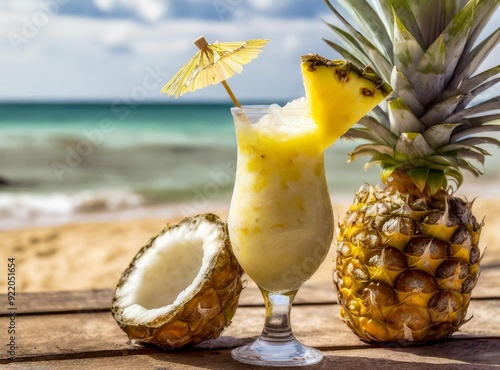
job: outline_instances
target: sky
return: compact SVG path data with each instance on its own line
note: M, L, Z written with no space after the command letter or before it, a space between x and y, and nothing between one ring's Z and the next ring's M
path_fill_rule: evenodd
M210 43L216 41L241 41L254 38L264 38L270 41L258 58L245 66L242 74L234 76L228 82L240 100L286 100L304 95L300 71L300 55L313 52L332 58L337 56L321 39L331 34L320 18L331 15L323 0L81 0L0 0L0 101L19 100L110 100L116 99L155 100L161 101L175 99L160 93L161 88L186 61L198 51L193 41L202 34ZM222 86L212 87L182 96L181 100L229 100Z
M0 0L0 101L78 100L95 101L129 100L138 101L168 101L172 98L160 93L161 88L186 61L197 52L194 40L202 34L209 41L239 41L255 38L265 38L271 40L258 58L245 66L242 74L235 76L228 81L240 101L285 101L304 95L300 67L300 56L307 53L317 53L331 59L339 57L321 38L331 38L331 32L322 20L335 21L323 0L57 0ZM181 97L182 101L205 100L229 101L222 86L213 86Z

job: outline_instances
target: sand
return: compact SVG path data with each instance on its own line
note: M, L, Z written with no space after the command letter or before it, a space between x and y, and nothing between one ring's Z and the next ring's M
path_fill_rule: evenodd
M79 223L75 223L57 226L5 231L0 233L1 256L2 258L0 272L6 276L7 258L15 257L17 288L19 292L39 292L46 291L114 288L122 272L128 265L136 253L151 237L155 235L168 223L177 223L181 217L165 218L153 217L149 218ZM492 198L476 199L473 207L474 213L479 220L486 216L480 244L481 251L487 248L482 264L493 264L500 263L500 241L494 233L500 226L500 199ZM334 251L333 247L331 252L312 280L324 280L330 278ZM348 206L347 204L334 204L335 213L343 215ZM0 292L7 291L3 275L0 279ZM226 220L227 210L219 210L215 213Z

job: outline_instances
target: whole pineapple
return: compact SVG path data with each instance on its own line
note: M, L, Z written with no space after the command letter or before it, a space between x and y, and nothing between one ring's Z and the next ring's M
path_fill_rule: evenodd
M383 188L364 187L356 194L354 203L340 224L335 275L342 316L350 328L364 341L424 342L448 337L464 323L471 294L479 275L480 252L478 244L481 225L471 213L471 203L453 196L452 181L456 190L463 182L462 169L479 176L482 172L475 162L482 164L488 152L479 146L487 143L500 145L499 141L489 136L488 132L500 130L492 121L500 118L498 92L488 99L473 99L500 81L500 64L477 74L478 67L499 42L500 32L498 28L480 41L479 36L500 3L496 0L377 0L371 1L340 0L354 21L356 28L347 21L329 1L324 0L345 28L330 25L340 43L326 41L344 57L360 65L370 64L378 74L392 85L394 93L384 108L378 107L347 133L346 137L368 141L350 153L350 161L367 154L371 157L369 164L380 164Z

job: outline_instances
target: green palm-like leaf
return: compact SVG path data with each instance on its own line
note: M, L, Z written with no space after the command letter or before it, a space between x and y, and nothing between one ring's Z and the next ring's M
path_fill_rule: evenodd
M479 147L471 145L465 144L462 142L458 143L454 143L450 144L436 150L440 153L444 153L465 150L463 151L473 152L483 156L484 157L485 155L489 155L488 151Z
M408 2L416 19L425 42L426 47L430 46L442 32L445 26L444 20L443 1L437 0L410 0Z
M396 145L394 149L394 158L398 161L405 161L417 159L432 155L436 153L429 145L425 139L422 134L408 133L404 133L400 135L400 136Z
M387 111L387 107L386 109L384 109L380 106L386 102L382 102L379 106L377 106L371 111L367 114L369 116L377 120L381 124L385 127L390 130L391 125L390 122Z
M368 35L370 39L380 45L380 49L388 60L391 60L392 50L392 43L383 23L378 15L366 0L337 0L337 2L347 10L356 21L357 24L361 27L364 34Z
M500 125L490 124L492 125L484 125L483 123L483 125L466 129L452 135L450 139L450 142L457 142L463 138L478 134L483 134L486 132L495 132L499 131L500 133Z
M468 2L468 0L448 0L443 2L443 3L444 24L446 24L450 23L455 16Z
M500 97L495 97L485 101L481 103L460 111L459 111L448 117L449 122L455 122L459 121L463 118L465 118L486 112L489 112L499 108L500 106Z
M435 42L430 46L424 54L418 65L417 72L412 76L411 81L414 86L424 105L427 104L436 97L444 90L445 82L445 76L446 66L445 62L446 58L445 53L445 44L442 36L439 36Z
M448 155L434 155L426 157L426 160L440 166L456 168L458 166L458 162L457 161L456 156ZM431 168L435 168L434 164Z
M500 97L497 91L487 95L500 80L500 65L495 65L482 72L477 73L480 66L500 42L500 27L486 33L488 22L500 4L499 0L386 0L339 0L340 4L346 8L354 20L351 24L335 10L331 0L325 0L331 10L343 24L342 28L330 26L341 44L327 42L347 59L350 55L364 64L370 64L386 81L390 81L394 91L390 99L374 109L344 136L350 138L372 141L357 148L351 154L351 161L365 155L372 156L367 165L379 164L382 169L383 182L397 169L408 172L420 189L427 185L432 193L445 186L447 180L455 182L458 188L463 182L462 170L469 171L478 177L482 172L481 167L488 152L481 147L486 144L500 146L500 140L490 137L490 133L500 132L500 125L491 122L500 119ZM387 40L393 38L393 48L388 47Z
M462 81L458 87L450 85L445 92L441 95L442 99L448 98L456 94L463 93L461 94L471 93L475 89L496 76L500 75L500 65L498 65L480 73L472 77L467 78Z
M409 169L407 172L410 177L411 177L413 181L421 191L423 191L426 185L430 169L427 167L421 167L419 168Z
M426 49L427 45L426 44L419 25L417 20L412 10L410 5L410 1L406 0L381 0L381 2L386 2L389 7L393 9L400 19L405 19L405 26L408 30L418 42L422 48L422 49Z
M425 131L426 127L412 112L406 104L401 98L398 98L388 103L389 107L389 114L391 126L391 131L398 136L405 132L415 132L417 133Z
M448 117L452 115L461 102L465 100L466 96L464 95L458 95L450 98L446 100L436 104L426 112L424 116L419 119L428 127L438 124L444 121L444 120L448 121Z
M445 175L455 182L457 190L462 184L463 182L463 175L461 171L456 167L449 167L444 170Z
M445 171L430 169L427 179L427 185L429 186L430 192L431 194L435 194L439 189L446 186L446 180L444 172Z
M470 52L481 34L491 18L500 4L499 0L471 0L476 6L474 11L475 15L473 23L471 28L471 32L464 50L463 54L466 55Z
M392 133L388 128L383 125L376 119L370 116L364 116L358 123L363 126L372 131L378 137L373 141L379 144L381 140L386 144L392 147L396 144L397 140L397 136Z
M496 113L498 114L484 115L476 117L472 117L467 119L468 123L472 126L480 126L486 123L492 122L493 121L500 120L500 113Z
M452 20L445 28L442 34L443 40L445 47L445 64L446 68L445 73L445 85L449 82L453 74L461 56L467 41L472 25L474 17L474 2L470 1Z
M395 67L394 68L391 77L391 85L394 90L398 92L397 94L409 107L413 113L417 117L421 117L425 113L425 109L416 92L414 87L409 79Z
M424 53L423 49L413 35L408 30L395 12L394 13L395 26L394 31L394 65L398 68L408 77L413 76L416 72L417 66L414 60L420 60Z
M467 77L471 76L485 59L493 50L500 41L500 28L499 28L490 35L471 51L470 53L464 54L457 66L454 77L451 83L452 88L458 87L461 81Z
M396 161L395 161L392 155L383 154L377 153L375 154L371 153L373 154L370 160L365 164L364 169L366 170L373 165L379 165L383 167L392 166L398 167L401 164Z
M389 166L385 163L382 163L381 175L381 179L383 183L387 183L388 180L394 171L398 169L398 168L402 166L400 164L396 165Z
M457 106L456 110L461 110L466 108L473 100L476 97L480 94L488 90L495 85L500 82L500 77L493 79L481 85L475 89L471 91L471 93Z
M428 160L428 158L418 158L420 159L407 160L404 162L400 162L402 163L402 167L406 169L406 170L410 169L419 168L432 168L444 171L448 170L446 166L434 163L433 162Z
M500 147L500 140L497 139L492 137L469 137L471 138L466 138L458 141L458 143L463 144L465 144L471 146L475 146L485 144L492 144L498 146L496 147Z
M327 5L329 6L331 10L363 47L366 54L370 59L371 63L366 63L372 65L376 69L383 80L388 81L390 80L390 74L392 69L391 64L383 54L364 36L351 25L331 4L328 0L326 0Z
M358 127L358 128L349 130L342 136L343 138L368 140L370 142L376 142L380 141L380 137L378 137L376 133L368 129Z
M463 124L459 123L446 123L444 124L436 125L431 127L422 133L422 134L429 145L433 148L439 148L449 143L450 142L450 138L452 134L456 127L457 127Z
M393 11L393 7L389 4L387 0L378 0L373 2L374 10L375 8L376 13L381 15L381 20L385 27L386 31L392 41L393 37L394 26Z
M471 173L476 177L478 177L483 174L483 171L479 169L473 165L468 161L464 159L460 158L459 157L458 163L459 167L464 169Z
M367 63L362 61L352 54L345 48L326 39L322 39L345 59L350 61L358 67L369 64Z
M356 61L361 63L357 66L361 68L369 63L370 60L364 51L363 47L359 43L354 37L347 32L340 28L328 23L326 23L329 27L343 42L349 50L337 44L325 39L322 39L328 44L336 50L348 60L356 63Z
M393 149L388 147L384 145L364 144L354 149L353 152L349 153L349 161L353 161L357 159L362 156L369 155L383 154L392 157L393 155Z
M469 149L464 148L457 151L457 157L459 160L462 159L467 159L465 158L471 159L479 163L484 166L485 160L485 156L490 154L489 153L485 154L479 153L477 151Z

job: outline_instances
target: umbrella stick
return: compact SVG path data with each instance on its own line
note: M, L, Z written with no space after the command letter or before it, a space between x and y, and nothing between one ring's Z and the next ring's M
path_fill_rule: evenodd
M221 81L221 82L224 87L226 91L229 95L231 99L234 103L236 107L241 108L241 106L239 102L233 93L229 86L225 80Z
M239 102L233 93L229 86L225 80L224 81L223 79L222 84L226 90L234 104L237 106L235 107L241 108L241 106ZM202 50L208 47L209 47L209 45L205 38L201 36L195 40L194 43L200 50Z

